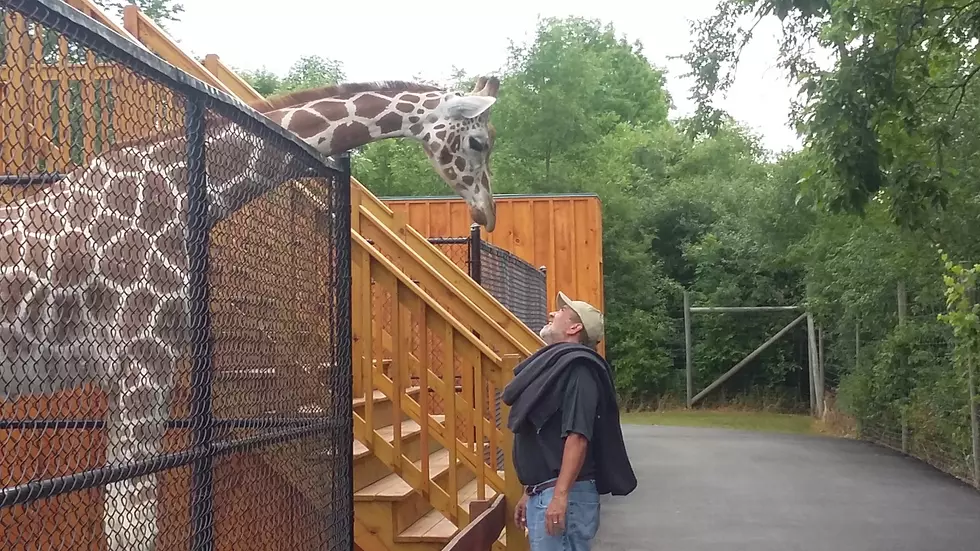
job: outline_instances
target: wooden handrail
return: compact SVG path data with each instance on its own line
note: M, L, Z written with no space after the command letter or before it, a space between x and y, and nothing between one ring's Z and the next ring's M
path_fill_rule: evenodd
M407 245L400 235L384 224L362 204L357 211L361 218L361 235L381 246L385 253L397 261L399 268L414 280L418 281L445 306L454 305L454 313L480 334L481 339L486 341L491 345L510 345L497 352L521 354L526 357L531 353L520 340L502 328L457 287L450 282L442 273L432 267L418 252Z
M393 274L404 285L415 292L430 308L443 318L457 331L474 346L496 364L502 364L501 357L470 331L455 317L448 312L442 305L420 289L414 281L406 275L386 257L379 252L355 231L351 229L351 236L354 243L367 252L378 262Z
M203 61L203 66L212 74L227 86L240 99L249 105L260 104L266 101L264 97L260 94L245 80L224 64L216 54L207 54Z
M102 9L90 0L64 0L65 3L110 29L125 38L131 41L139 47L145 50L149 51L149 49L127 30L117 24L106 16Z
M422 234L408 224L403 215L397 214L393 211L352 176L351 181L351 202L353 208L363 207L387 226L396 231L401 239L454 287L468 298L477 309L488 316L514 342L519 344L522 353L526 355L544 346L544 341L532 331L511 311L504 306L483 287L475 282L458 266L447 258L436 246L431 244Z
M200 63L187 54L164 33L151 19L141 12L137 6L130 4L124 7L124 26L130 34L161 58L201 81L235 97L239 97L227 86Z

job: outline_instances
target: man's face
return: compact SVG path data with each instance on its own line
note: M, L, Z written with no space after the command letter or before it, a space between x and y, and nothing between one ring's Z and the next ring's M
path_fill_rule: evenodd
M543 327L539 333L546 344L553 344L557 342L579 341L578 334L583 328L583 327L576 313L567 306L564 306L555 311L548 314L549 323Z

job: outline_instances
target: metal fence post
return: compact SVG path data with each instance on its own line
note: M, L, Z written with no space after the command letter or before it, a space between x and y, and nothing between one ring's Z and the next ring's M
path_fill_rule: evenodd
M970 418L973 462L972 471L973 485L980 489L980 404L977 400L976 361L975 362L977 351L975 343L971 343L967 353L968 390ZM967 297L971 306L976 304L976 287L972 285L966 289Z
M693 369L692 346L692 331L690 301L689 292L684 289L683 296L685 343L686 386L687 400L687 407L691 408L693 396Z
M201 99L188 97L185 107L185 130L187 141L188 202L187 251L189 258L189 326L193 357L191 380L191 411L194 447L208 449L213 439L212 399L212 365L213 353L211 329L209 271L210 252L209 247L210 235L209 208L206 185L205 142L205 108ZM213 549L213 497L213 468L212 454L204 453L192 464L191 496L190 500L192 529L191 549Z
M860 363L860 320L855 320L855 352L854 373L858 371ZM856 430L858 439L862 437L863 429L863 423L861 415L859 413L856 417Z
M900 327L904 327L906 322L907 306L907 298L905 284L904 280L900 280L897 285L898 321ZM907 454L909 449L909 430L907 416L905 407L902 408L901 415L901 440L902 452ZM904 373L907 360L908 359L904 357L900 359L902 366L902 372Z
M481 284L481 234L480 225L473 223L470 228L469 251L470 276L476 283Z

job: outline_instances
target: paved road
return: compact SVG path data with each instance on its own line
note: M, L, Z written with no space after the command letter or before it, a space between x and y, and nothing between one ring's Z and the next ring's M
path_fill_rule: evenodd
M755 433L697 428L624 426L624 434L640 486L627 497L603 496L601 526L593 550L606 551L973 551L980 549L980 493L961 482L901 454L863 442L820 437Z

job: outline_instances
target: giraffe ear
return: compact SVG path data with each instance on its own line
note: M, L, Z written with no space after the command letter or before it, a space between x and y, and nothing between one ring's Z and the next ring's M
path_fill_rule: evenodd
M459 96L451 99L446 103L446 107L448 115L453 118L475 118L491 107L495 102L497 98L490 96Z

